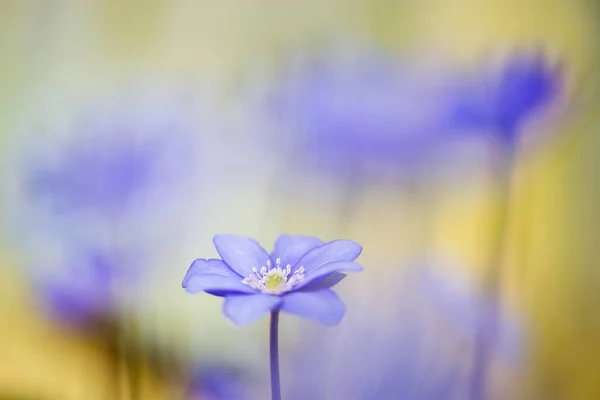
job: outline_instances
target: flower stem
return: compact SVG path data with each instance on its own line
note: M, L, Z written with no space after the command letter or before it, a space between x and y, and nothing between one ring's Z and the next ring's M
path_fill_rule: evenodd
M113 396L110 398L120 399L122 390L122 381L121 377L122 365L120 339L116 325L102 319L98 328L99 336L101 343L106 350L108 362L108 373L111 378L111 385L108 390L109 396Z
M270 321L270 364L271 386L272 400L281 400L280 376L279 371L278 331L279 311L272 311Z
M500 160L499 167L496 171L498 180L498 188L500 201L497 219L497 225L492 242L491 256L487 267L484 273L484 289L490 301L490 307L487 311L488 315L479 315L479 326L475 342L472 379L469 391L471 400L482 400L486 398L487 381L491 365L492 349L496 338L500 315L501 277L505 246L507 239L509 216L509 206L511 194L511 178L514 166L514 154L515 148L511 145L505 145L500 152L499 156ZM486 307L482 307L482 312L486 312Z
M141 355L141 350L137 343L138 335L136 322L133 316L129 316L127 323L129 330L129 343L130 353L128 357L127 356L128 369L127 373L129 380L130 400L137 400L141 398L140 393Z
M341 235L347 234L352 224L352 219L355 215L361 199L362 192L364 188L364 179L362 165L352 165L347 168L348 175L343 181L344 185L342 193L341 203L339 207L340 213L340 219L338 228Z

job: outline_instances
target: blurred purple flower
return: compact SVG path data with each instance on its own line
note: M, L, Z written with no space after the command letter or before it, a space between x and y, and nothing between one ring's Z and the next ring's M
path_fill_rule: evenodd
M112 312L116 294L114 284L117 280L118 270L114 264L116 260L112 259L105 254L96 252L81 253L79 257L72 257L64 272L61 276L50 277L42 281L40 285L40 293L39 300L43 309L54 319L72 326L84 327L96 322L100 322L109 319Z
M288 400L337 398L351 400L384 399L428 400L465 398L469 374L468 356L476 331L477 317L485 301L472 295L462 283L448 281L427 268L409 269L400 285L396 284L393 294L379 286L369 295L373 304L353 308L342 325L330 331L315 329L303 333L296 355L288 359L292 373L287 379L291 383L284 392ZM511 343L509 359L514 360L512 351L516 351L519 335L512 324L504 320L500 333L501 340ZM498 354L506 355L508 347L497 347Z
M30 268L31 279L40 290L36 293L46 311L59 320L77 325L114 317L115 306L129 306L133 304L141 275L139 267L150 265L168 240L176 240L176 233L183 231L178 223L185 213L189 183L196 165L194 126L180 97L148 95L143 97L138 90L124 92L108 99L111 103L97 101L67 113L64 127L36 132L35 142L25 138L16 142L14 165L18 173L10 193L15 196L10 205L15 210L10 217L18 246L23 246L28 258L24 265ZM53 266L57 266L58 274L45 273ZM177 232L170 231L177 224ZM120 289L127 285L127 292Z
M30 180L30 189L33 196L50 197L52 210L59 213L80 210L90 210L110 214L116 214L123 211L129 204L131 197L137 190L141 190L149 181L153 158L161 147L141 148L125 138L119 144L108 148L97 148L93 143L68 149L65 154L60 165L55 168L41 168L32 172Z
M239 325L252 323L271 311L278 310L310 319L326 325L334 325L340 322L345 312L345 305L330 288L346 277L341 271L361 271L363 267L354 261L362 251L362 247L351 240L337 240L326 243L314 237L295 235L282 235L276 240L273 252L269 254L255 241L249 238L231 235L217 235L214 239L215 246L222 259L198 259L193 262L183 280L182 285L188 293L206 292L216 296L225 297L223 312L230 320Z
M177 144L180 128L163 120L155 125L134 116L120 116L106 115L96 119L89 119L77 127L76 137L60 149L55 159L44 157L30 161L29 172L26 182L28 193L32 199L44 202L48 205L51 212L60 214L72 212L89 212L105 217L114 217L130 209L134 200L144 195L152 186L160 183L162 171L160 165L161 159L167 151Z
M513 56L504 64L499 72L489 77L479 77L455 92L454 108L451 114L451 123L459 128L479 128L490 132L504 142L512 143L525 122L532 114L552 102L560 92L561 86L561 70L557 67L550 64L542 51L531 53L522 52Z
M372 165L376 168L395 168L402 163L419 160L441 137L443 130L440 124L443 120L441 97L435 96L434 87L425 76L410 69L389 55L375 52L368 52L352 62L339 61L330 55L286 72L274 95L275 113L286 130L292 133L291 144L295 154L289 154L288 162L315 163L319 167L325 166L351 173Z
M243 371L235 368L224 366L205 366L195 371L187 387L188 396L194 400L242 400L250 398L244 383L245 375Z

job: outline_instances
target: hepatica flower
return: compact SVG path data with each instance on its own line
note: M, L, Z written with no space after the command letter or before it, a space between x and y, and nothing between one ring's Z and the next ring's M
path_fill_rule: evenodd
M562 87L562 72L559 67L550 63L544 53L539 51L517 53L502 64L500 68L489 75L479 74L459 83L459 90L454 91L450 96L455 96L454 107L449 110L449 125L461 131L467 128L472 128L489 136L498 144L495 171L499 201L498 218L500 222L494 235L492 257L485 271L485 289L497 297L500 292L501 250L506 234L506 222L509 218L510 180L513 172L517 147L524 126L534 114L547 108L558 96ZM476 348L473 386L471 398L477 399L483 396L489 361L489 343L496 334L497 306L489 313L489 324L482 323L479 334L479 342Z
M114 217L122 214L131 208L133 201L147 195L149 189L157 184L158 166L166 148L172 147L165 136L156 136L154 131L146 131L143 138L136 137L135 132L145 129L138 121L109 120L105 121L91 121L81 128L79 136L60 149L55 161L47 157L41 157L30 165L26 185L31 198L44 201L49 210L60 215L75 212L85 212L104 217ZM151 126L146 128L150 130L163 129L160 127Z
M363 249L360 245L350 240L336 240L326 243L314 237L291 235L282 235L276 240L274 249L270 254L252 239L233 235L217 235L214 239L215 246L222 259L198 259L193 262L183 280L182 286L189 293L204 292L225 298L223 309L225 315L233 322L240 325L254 322L267 313L274 311L281 311L310 319L326 325L334 325L339 323L345 312L345 306L331 288L347 276L342 272L354 272L362 270L362 266L355 261Z
M181 214L173 214L173 204L177 202L178 210L185 210L184 202L195 165L195 129L184 110L168 97L148 95L148 99L136 93L130 97L115 96L109 107L103 100L89 104L66 116L65 125L37 132L36 140L17 141L14 162L17 177L9 194L14 197L10 203L13 212L8 216L20 245L44 249L54 247L68 253L79 254L81 248L97 249L103 253L146 254L157 248L151 243L163 239L168 228L165 219L174 220ZM86 277L88 261L79 260L79 266ZM70 284L74 290L83 282L74 279ZM129 266L119 262L118 268L134 270ZM160 230L147 228L163 222ZM38 268L39 262L30 262L31 267ZM40 254L39 249L27 253Z
M195 145L195 129L177 98L152 94L142 96L136 91L85 104L66 113L61 125L49 119L45 130L36 132L35 140L26 137L15 142L14 160L15 182L10 190L14 211L10 217L18 242L31 257L25 264L31 268L31 278L42 288L39 292L44 309L58 319L78 325L115 315L115 286L128 286L127 293L117 293L131 299L138 286L135 278L141 278L139 259L153 258L162 248L154 244L164 241L167 223L161 224L161 229L148 228L167 218L174 220L172 204L177 202L180 211L185 209L183 193L188 186ZM54 275L43 274L50 264L60 265L62 272Z
M310 319L325 325L337 325L345 314L345 305L330 288L346 277L343 272L354 272L362 270L362 266L355 262L362 250L361 246L351 240L336 240L326 243L314 237L294 235L282 235L275 242L274 249L270 254L255 241L249 238L231 235L217 235L214 239L215 246L222 259L199 259L193 262L183 280L182 286L190 293L204 292L225 298L223 309L225 315L237 325L254 322L267 313L271 312L270 332L271 400L281 400L278 347L278 323L280 311Z
M112 315L115 301L116 291L114 286L117 281L123 278L115 264L116 260L102 252L101 251L80 252L79 256L71 255L63 272L59 275L46 278L40 284L40 293L39 300L43 309L52 317L69 325L82 328L110 319Z
M296 353L287 360L290 371L284 393L291 400L322 399L368 400L375 399L429 400L466 398L470 365L467 361L472 347L480 308L485 307L483 299L473 294L460 279L447 279L430 268L409 268L400 281L392 279L389 286L383 286L380 281L373 285L360 284L369 291L356 296L354 300L363 306L352 308L344 324L332 330L325 331L317 327L309 327L303 334ZM518 358L513 357L519 335L513 321L502 320L497 356L509 361L516 370ZM365 304L363 296L369 296L373 302Z
M512 144L525 123L532 115L548 106L559 94L562 82L560 68L550 63L542 52L529 53L523 52L510 57L494 74L485 77L477 76L475 80L458 91L454 95L458 96L454 104L453 123L459 127L472 127L486 130L491 132L503 141Z
M148 184L153 165L159 146L143 147L136 145L135 141L125 136L110 144L105 142L98 147L98 143L77 144L66 149L60 163L52 168L43 167L33 171L29 183L31 195L49 197L51 209L59 213L70 211L91 211L112 214L120 213L129 205L131 198Z
M245 371L227 366L205 366L205 367L195 370L187 386L187 391L191 400L240 400L249 399L248 391L245 384Z
M426 74L421 74L390 55L382 52L366 51L356 57L351 57L347 60L334 56L335 51L322 58L312 58L298 67L286 70L275 94L276 114L285 131L290 132L289 137L295 152L298 148L303 157L291 157L302 160L303 166L313 163L320 167L327 166L338 172L355 172L357 168L366 169L397 168L398 164L417 159L439 138L441 117L440 110L442 97L435 96Z
M183 180L189 177L194 158L195 130L184 109L169 98L146 96L151 99L136 96L132 98L117 96L108 107L104 102L89 104L72 115L65 126L56 132L50 130L40 133L41 138L50 141L46 146L35 143L24 143L25 152L18 161L19 167L23 167L22 188L26 200L32 211L38 212L43 217L51 216L54 222L58 219L62 222L67 218L94 218L94 222L109 222L137 214L151 206L154 211L162 210L181 188Z

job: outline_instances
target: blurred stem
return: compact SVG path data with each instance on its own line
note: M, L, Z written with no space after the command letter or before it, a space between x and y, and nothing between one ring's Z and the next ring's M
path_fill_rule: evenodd
M108 361L109 375L112 379L111 383L112 387L107 388L108 399L121 398L122 389L121 374L122 371L121 366L122 362L120 338L119 333L115 325L106 321L102 321L99 327L100 339L108 355Z
M411 262L422 262L424 255L428 254L431 249L431 242L433 241L434 219L433 208L430 201L430 177L417 166L409 166L407 170L404 183L404 190L406 198L409 204L408 209L408 215L411 216L411 226L412 232L411 237L415 239L411 244L409 257Z
M279 369L278 333L279 311L272 311L270 321L270 371L272 400L281 400L280 376Z
M479 314L478 330L475 342L472 379L469 389L469 399L474 400L483 400L486 396L487 382L492 360L492 350L497 332L500 313L500 303L502 268L504 261L504 252L508 234L509 210L511 191L511 178L514 167L514 158L515 146L511 143L503 143L499 152L495 171L499 202L496 224L496 228L492 231L491 248L489 262L484 271L483 282L483 288L490 305L489 309L483 306Z
M122 399L126 397L127 384L126 380L129 372L128 369L125 339L122 328L123 327L119 326L116 331L117 351L117 362L118 367L117 371L120 382L119 389L119 398ZM125 376L125 379L122 377Z
M127 307L127 312L123 324L117 327L116 332L117 347L119 363L124 366L125 373L129 392L129 399L136 400L140 399L140 387L139 383L140 367L140 350L137 345L138 334L134 315L129 308L131 306L128 302ZM122 289L121 284L122 272L117 269L126 267L121 257L121 241L120 222L119 218L114 218L109 224L109 236L115 265L113 273L113 287L115 299L119 297Z
M128 338L129 352L126 358L128 368L127 369L129 384L130 396L131 400L137 400L141 398L140 393L140 382L141 358L140 360L141 350L139 345L138 347L138 338L136 322L134 317L130 315L127 320L128 329L129 333Z
M340 220L338 228L340 235L344 235L350 228L352 219L358 207L361 192L364 186L364 177L363 170L361 165L354 165L347 168L348 176L344 181L344 185L340 207Z

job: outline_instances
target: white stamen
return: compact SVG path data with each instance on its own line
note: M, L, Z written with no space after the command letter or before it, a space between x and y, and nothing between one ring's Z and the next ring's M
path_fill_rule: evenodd
M266 260L266 266L261 266L260 271L255 267L251 268L253 272L241 282L263 293L278 295L292 290L294 286L303 281L305 277L305 270L302 266L298 268L292 273L292 266L289 264L282 268L281 266L282 260L277 257L274 268L270 260Z

